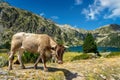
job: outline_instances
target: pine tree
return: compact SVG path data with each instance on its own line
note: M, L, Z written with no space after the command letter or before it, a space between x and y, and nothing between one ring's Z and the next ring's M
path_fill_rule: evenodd
M97 50L97 46L94 38L91 33L87 33L87 34L82 47L83 48L83 52L86 53L95 52L93 53L99 52Z

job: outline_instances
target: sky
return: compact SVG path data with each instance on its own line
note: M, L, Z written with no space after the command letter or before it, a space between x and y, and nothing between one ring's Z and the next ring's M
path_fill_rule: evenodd
M6 1L12 6L26 10L36 14L44 17L48 19L50 19L54 22L61 25L68 24L72 26L72 27L85 29L88 30L93 30L105 25L112 24L120 24L120 0L4 0Z

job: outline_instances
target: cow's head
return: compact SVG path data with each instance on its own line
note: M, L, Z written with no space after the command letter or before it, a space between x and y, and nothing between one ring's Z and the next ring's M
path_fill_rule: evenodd
M62 45L57 45L55 49L56 51L56 55L58 63L58 64L62 64L63 62L63 56L65 49L66 48Z

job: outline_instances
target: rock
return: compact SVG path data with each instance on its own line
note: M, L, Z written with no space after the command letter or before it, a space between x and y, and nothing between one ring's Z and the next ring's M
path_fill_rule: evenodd
M1 69L0 70L0 75L7 75L7 72Z
M106 76L105 76L102 74L100 74L100 77L104 79L102 80L106 80Z

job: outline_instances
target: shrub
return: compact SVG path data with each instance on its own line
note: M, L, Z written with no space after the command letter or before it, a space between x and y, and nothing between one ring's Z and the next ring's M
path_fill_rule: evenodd
M35 62L37 59L39 55L40 54L35 54L28 52L24 52L23 57L22 55L22 60L26 63L31 62Z
M35 63L40 54L34 53L34 54L26 51L26 53L25 51L22 57L22 59L25 63L32 62L30 63ZM51 56L50 54L46 54L46 61L50 60ZM42 62L41 59L40 62Z

